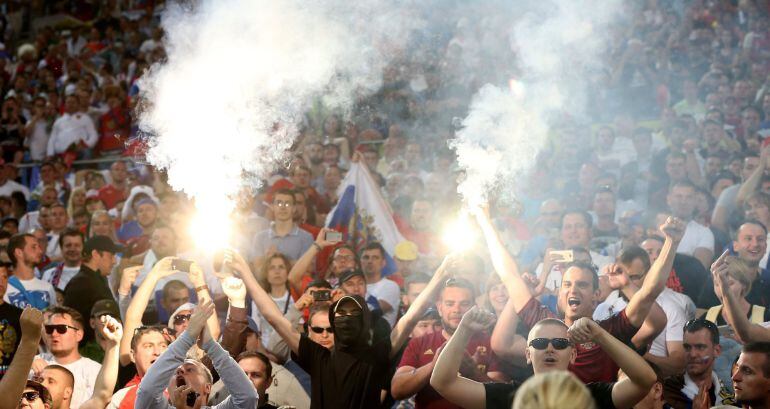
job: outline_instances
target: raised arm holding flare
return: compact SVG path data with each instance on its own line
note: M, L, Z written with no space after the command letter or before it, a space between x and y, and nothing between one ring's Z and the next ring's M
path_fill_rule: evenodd
M148 304L154 295L156 285L158 281L174 272L171 268L172 257L165 257L157 262L153 267L132 298L127 310L124 319L124 334L120 344L120 362L123 367L131 363L131 341L135 329L142 326L141 319Z
M663 290L673 264L676 248L684 232L684 224L676 218L669 218L661 229L666 238L661 254L652 266L643 283L624 310L597 323L604 329L623 342L631 342L631 338L636 334L653 307L658 296ZM477 219L485 236L496 272L508 289L513 309L523 323L531 328L544 319L557 317L551 311L540 304L534 297L526 283L520 276L515 262L503 246L486 212L476 212ZM597 271L590 263L574 262L564 271L558 293L559 314L567 325L571 325L581 318L592 317L600 294ZM606 353L594 348L577 348L577 358L570 368L583 382L609 382L617 379L617 366ZM521 359L521 347L514 344L516 325L508 318L499 320L493 334L491 347L498 356L510 359Z
M238 272L252 298L260 312L286 342L292 351L296 354L299 346L300 334L284 316L266 292L258 284L246 262L238 253L232 252L232 264L234 270ZM392 349L391 356L396 354L402 346L426 309L429 307L430 303L446 275L453 258L447 257L436 272L428 285L401 319L397 322L390 335Z
M120 347L120 363L124 366L131 362L131 341L135 329L142 326L141 319L149 302L153 299L158 281L177 272L171 268L174 257L166 257L157 261L134 295L126 311L124 331L124 336L121 340ZM189 273L190 279L196 289L199 304L211 299L206 286L201 267L196 263L191 263ZM215 314L207 319L207 326L213 338L218 339L220 332L219 320Z
M474 212L477 222L481 229L487 244L494 269L507 289L509 294L509 302L513 302L516 312L520 311L529 301L533 296L529 287L520 274L517 263L507 250L501 240L489 216L488 208L484 207Z

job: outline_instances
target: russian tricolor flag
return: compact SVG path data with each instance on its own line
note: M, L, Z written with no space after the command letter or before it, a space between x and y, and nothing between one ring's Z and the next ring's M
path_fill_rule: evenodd
M387 264L383 272L383 277L398 271L392 257L396 245L405 240L399 231L395 223L392 211L383 197L377 184L369 173L365 165L358 163L352 163L350 169L347 173L338 190L339 201L327 216L326 227L342 232L345 241L353 245L358 252L369 242L379 242L385 248Z

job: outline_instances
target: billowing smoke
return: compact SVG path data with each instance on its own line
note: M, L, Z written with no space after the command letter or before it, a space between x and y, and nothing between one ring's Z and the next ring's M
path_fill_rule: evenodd
M482 83L492 82L479 90L452 145L467 176L459 191L471 203L506 183L506 190L526 170L530 168L549 131L549 116L566 110L577 115L584 103L586 77L604 46L604 26L610 21L619 0L593 1L588 0L515 2L496 0L469 2L446 0L356 0L202 0L169 6L163 17L167 60L152 67L139 82L144 102L139 118L141 129L149 135L149 161L156 167L167 170L171 186L193 198L204 225L198 226L211 245L222 244L227 219L239 190L255 187L279 165L284 163L306 114L319 99L328 108L344 111L379 88L385 66L397 59L412 67L429 66L458 100L466 100ZM448 129L447 112L437 112L434 117L411 118L425 129ZM412 83L420 84L419 73L410 73ZM513 87L499 86L513 76ZM465 116L464 106L455 104L455 109Z
M516 55L518 73L506 87L487 84L473 97L468 114L450 145L457 153L459 165L466 171L458 190L468 206L472 206L488 199L488 195L494 191L497 196L509 197L523 180L522 175L533 167L538 153L544 145L555 120L567 115L579 118L585 109L590 74L606 62L601 57L609 43L608 26L617 20L620 2L616 0L604 1L577 0L573 1L541 1L517 2L517 16L513 19L510 39Z
M140 114L140 126L149 136L149 163L167 171L170 185L195 199L197 211L205 216L205 226L199 226L215 244L222 234L237 193L243 188L253 188L280 163L296 138L303 116L317 99L322 97L325 105L345 110L357 95L370 93L378 88L386 60L403 46L406 35L418 22L402 11L374 1L234 0L202 0L191 5L171 5L162 18L167 60L152 67L139 83L145 104Z

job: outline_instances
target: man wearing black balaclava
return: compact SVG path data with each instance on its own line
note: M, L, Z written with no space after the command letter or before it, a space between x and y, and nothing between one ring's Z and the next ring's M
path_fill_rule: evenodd
M235 252L231 266L240 276L260 312L292 350L292 358L311 376L311 409L366 409L380 407L381 392L385 386L391 359L401 347L445 280L451 259L445 259L425 289L394 327L389 338L372 342L371 323L371 313L362 297L355 295L345 295L330 306L329 320L335 335L335 347L331 350L324 348L298 332L267 293L258 284L245 260Z
M336 336L335 350L350 353L354 353L358 351L363 350L370 346L372 337L371 330L371 313L366 303L363 298L357 295L344 296L336 302L331 305L329 313L329 320Z

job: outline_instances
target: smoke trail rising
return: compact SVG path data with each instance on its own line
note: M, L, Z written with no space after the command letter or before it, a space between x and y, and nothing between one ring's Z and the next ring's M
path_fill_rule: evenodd
M390 53L403 46L407 33L419 23L401 8L394 8L375 1L225 0L203 0L192 6L171 5L163 15L162 26L166 34L165 45L167 60L152 67L141 79L140 86L146 106L139 116L141 129L150 135L148 159L151 164L167 171L170 185L195 199L198 212L205 215L205 226L199 226L211 245L223 245L227 217L234 205L233 197L244 187L254 187L280 163L293 143L304 114L322 93L326 106L348 108L355 95L370 93L379 87L382 69ZM400 21L395 27L388 21Z
M535 158L545 143L553 116L567 113L572 116L579 116L585 109L589 73L601 64L601 55L608 42L606 31L610 23L616 20L620 2L616 0L602 1L579 0L575 1L537 1L521 4L519 10L523 13L515 22L511 31L511 42L517 54L519 74L507 89L487 84L474 96L468 113L450 146L456 151L459 164L466 174L458 189L466 203L471 206L487 200L489 194L498 189L505 196L515 190L517 180L534 165Z

